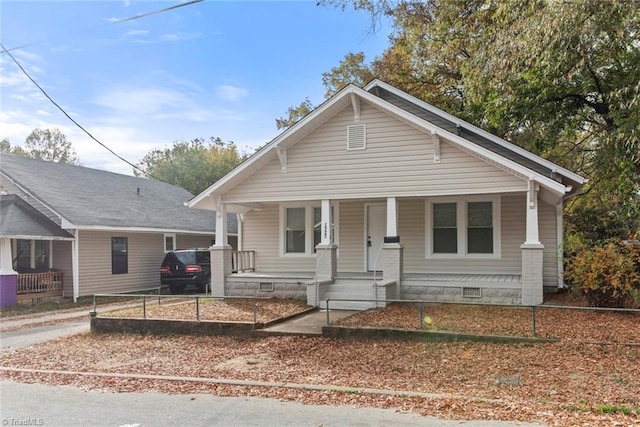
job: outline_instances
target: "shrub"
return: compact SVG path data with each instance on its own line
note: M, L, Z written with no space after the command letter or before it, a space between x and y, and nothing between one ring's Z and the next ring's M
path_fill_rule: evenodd
M613 241L608 243L583 250L575 254L568 260L565 274L569 282L583 293L591 306L602 307L615 307L640 308L640 246L637 242L627 241Z

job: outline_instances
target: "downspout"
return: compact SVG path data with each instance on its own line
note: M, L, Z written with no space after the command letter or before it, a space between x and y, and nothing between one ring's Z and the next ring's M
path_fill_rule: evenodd
M73 301L76 302L79 296L79 231L77 228L74 233L75 237L72 243L72 265L73 287Z

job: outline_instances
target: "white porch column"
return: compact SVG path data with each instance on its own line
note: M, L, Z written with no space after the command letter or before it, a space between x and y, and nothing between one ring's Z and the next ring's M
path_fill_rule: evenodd
M383 285L387 286L391 282L395 282L395 290L392 292L385 287L384 293L377 291L378 297L383 297L383 299L391 299L400 297L400 287L403 274L403 247L400 243L400 238L398 234L398 209L396 197L387 197L387 224L383 247Z
M17 272L13 270L12 263L12 255L11 240L8 238L0 238L0 308L6 308L16 305L17 301Z
M532 177L528 184L526 211L526 241L521 245L522 253L522 276L521 303L524 305L537 305L543 303L543 262L544 248L539 239L538 212L538 194L539 186Z
M321 201L321 235L320 244L315 246L317 259L316 272L316 279L321 281L332 280L337 274L337 251L338 247L333 241L333 234L332 226L333 222L331 204L329 198Z
M216 226L215 243L209 248L210 254L211 270L210 283L212 296L221 298L225 296L225 289L226 277L232 273L232 258L231 260L232 248L228 243L227 220L227 215L226 206L218 199L216 214Z

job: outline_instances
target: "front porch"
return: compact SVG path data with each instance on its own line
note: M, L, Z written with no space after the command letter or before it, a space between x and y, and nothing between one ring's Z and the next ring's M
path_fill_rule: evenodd
M38 302L44 299L58 298L63 297L63 293L64 285L62 272L54 271L53 272L31 273L19 273L17 276L17 303L31 303Z
M472 274L450 273L405 273L399 281L385 281L383 272L340 272L332 279L318 280L312 270L305 272L256 272L234 273L225 278L225 295L234 296L274 296L307 300L309 304L325 308L327 299L344 300L331 303L331 307L337 309L367 309L384 305L383 300L423 300L437 302L476 302L480 299L484 302L503 304L520 304L522 296L522 276L515 274Z

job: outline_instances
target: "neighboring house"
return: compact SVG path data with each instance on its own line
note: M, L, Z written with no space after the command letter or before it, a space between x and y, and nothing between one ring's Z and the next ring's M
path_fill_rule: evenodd
M438 109L377 79L362 89L349 85L188 203L190 207L242 214L242 248L255 251L255 273L232 273L223 237L212 250L212 263L219 274L212 278L212 291L219 296L240 294L305 296L310 304L324 306L324 299L417 299L435 301L465 301L535 305L543 301L543 289L552 290L562 285L563 202L578 193L585 182L582 177ZM371 307L374 303L333 303L329 307ZM219 231L224 225L224 215L217 217Z
M72 165L43 161L2 153L0 157L0 237L4 256L11 251L11 266L1 265L2 275L11 269L24 276L54 272L63 274L47 281L61 283L63 296L76 298L105 292L122 292L160 286L159 269L165 253L174 249L212 246L215 235L215 213L190 209L184 204L194 196L184 189L167 183ZM237 223L235 215L229 215L229 234L237 235ZM43 278L39 277L36 282L43 283Z

